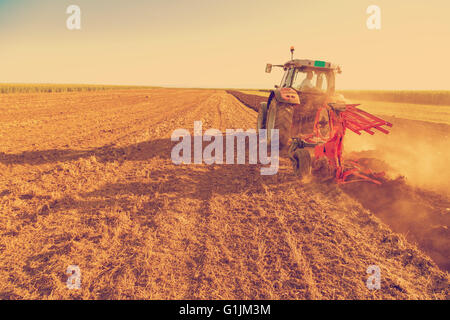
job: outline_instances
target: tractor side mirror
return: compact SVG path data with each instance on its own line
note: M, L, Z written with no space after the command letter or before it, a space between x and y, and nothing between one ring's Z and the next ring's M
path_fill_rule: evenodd
M272 64L267 64L266 67L265 72L267 73L271 73L272 69Z

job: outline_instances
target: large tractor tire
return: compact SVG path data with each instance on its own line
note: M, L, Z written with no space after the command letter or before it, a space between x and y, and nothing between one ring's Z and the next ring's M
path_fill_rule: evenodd
M266 125L267 131L267 140L270 145L271 141L271 135L272 129L279 129L279 144L280 150L286 149L289 146L291 138L291 131L293 116L293 108L291 105L278 102L274 97L270 103L268 112Z
M261 129L266 129L267 119L267 104L266 102L262 102L260 105L258 113L257 124L257 128L258 134Z

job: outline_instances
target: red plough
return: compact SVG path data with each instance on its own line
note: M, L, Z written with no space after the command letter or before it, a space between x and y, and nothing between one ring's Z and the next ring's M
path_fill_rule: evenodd
M392 127L392 124L386 121L360 109L356 108L359 104L327 104L318 110L315 121L313 133L304 138L300 144L298 139L295 147L305 147L314 146L314 152L315 160L326 158L331 168L335 169L336 181L340 184L359 181L369 181L378 184L382 183L371 177L381 177L385 173L375 173L370 170L364 170L356 161L350 161L344 163L342 154L343 152L343 141L347 129L359 135L363 132L373 135L377 131L387 134L390 132L382 126ZM330 134L322 135L323 129ZM329 121L323 121L327 114Z
M350 130L356 133L356 134L361 135L362 130L372 135L376 132L369 130L372 128L376 129L388 135L389 131L381 127L385 125L392 128L392 124L377 117L360 109L356 108L360 104L350 104L345 106L345 110L340 114L345 121L345 126Z

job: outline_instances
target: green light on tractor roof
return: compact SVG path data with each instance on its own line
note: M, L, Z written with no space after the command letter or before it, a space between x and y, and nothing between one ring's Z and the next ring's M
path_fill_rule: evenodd
M314 64L315 67L324 67L326 66L326 62L324 61L315 61Z

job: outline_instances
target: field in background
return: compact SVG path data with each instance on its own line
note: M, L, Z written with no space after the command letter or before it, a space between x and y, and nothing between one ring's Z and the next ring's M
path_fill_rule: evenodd
M440 123L450 124L450 91L362 91L351 90L347 91L339 91L347 99L352 102L361 104L361 108L378 115L391 116L405 119L426 121Z
M384 90L340 90L339 93L343 94L346 98L351 99L367 101L376 101L400 103L428 105L450 106L450 91L406 91ZM78 84L0 84L0 93L22 93L45 92L77 92L105 90L124 89L143 89L156 88L152 86L137 86L115 85L100 85ZM244 93L268 97L270 90L264 89L228 89L230 90L239 91Z
M450 106L450 91L406 91L384 90L341 90L337 92L343 94L347 99L353 99L389 102L413 104L431 105ZM242 89L238 91L248 94L251 94L263 96L268 96L271 90Z
M270 93L269 91L255 90L238 90L241 92L245 94L250 94L257 95L265 97L268 97Z
M148 89L153 87L145 86L134 86L112 85L94 85L72 84L0 84L0 93L6 94L9 93L21 93L58 92L84 92L95 91L119 89Z
M428 91L410 90L401 91L393 90L343 90L338 92L341 93L347 98L352 99L357 99L375 101L379 101L414 104L437 105L450 106L450 91L438 91L432 90Z
M361 104L360 108L377 115L382 116L387 116L411 120L427 121L428 122L450 124L450 106L431 105L419 104L388 102L364 100L351 99L348 101Z

